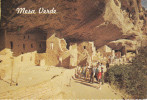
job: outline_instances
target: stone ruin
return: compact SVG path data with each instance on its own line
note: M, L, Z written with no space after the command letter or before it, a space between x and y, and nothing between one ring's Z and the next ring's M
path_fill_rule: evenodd
M1 68L0 69L1 73L0 78L4 78L7 73L11 74L12 67L16 75L18 74L21 67L24 66L53 66L69 68L73 68L77 66L84 66L88 65L92 66L97 64L97 62L101 62L105 64L108 62L111 64L125 64L131 61L135 55L136 54L132 52L128 52L129 48L125 53L123 51L115 50L106 45L105 45L101 47L96 50L96 47L94 46L94 42L90 41L72 42L68 44L67 44L65 39L56 37L56 34L51 34L53 35L48 34L44 35L38 34L30 34L32 33L26 34L19 34L14 33L12 34L8 32L3 35L3 37L4 49L0 51L0 60L1 60L0 64ZM69 48L67 48L67 45L69 45Z

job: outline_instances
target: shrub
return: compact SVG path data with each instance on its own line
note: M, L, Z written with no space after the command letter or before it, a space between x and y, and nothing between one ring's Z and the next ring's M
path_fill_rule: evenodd
M144 49L140 49L139 53L134 59L132 63L133 64L125 65L116 65L112 67L110 67L106 73L105 78L105 80L111 84L113 84L119 88L119 89L123 89L130 95L134 98L139 99L147 98L147 48L142 48Z

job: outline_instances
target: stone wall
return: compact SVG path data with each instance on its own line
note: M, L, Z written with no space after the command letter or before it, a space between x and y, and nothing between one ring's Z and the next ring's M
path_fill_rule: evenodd
M95 56L93 58L93 62L98 62L102 61L103 55L102 53L98 52L97 52Z
M4 74L7 76L1 77L7 80L10 80L11 78L11 76L14 76L12 77L14 80L12 81L16 81L19 76L21 68L24 66L34 66L35 64L35 57L36 51L29 53L22 54L16 57L13 56L13 51L12 53L11 49L4 49L4 50L0 52L0 58L2 61L0 64L0 70L6 73ZM14 73L13 74L13 75L10 74Z
M10 49L2 49L4 50L0 51L0 61L1 59L0 66L0 79L3 79L5 77L7 77L5 76L9 73L10 75L10 72L12 64L12 53Z
M96 51L103 52L112 52L112 49L106 45L105 45L101 47Z
M47 39L46 43L47 41L46 45L47 49L46 47L47 59L46 64L49 66L57 66L59 63L59 58L61 50L59 46L59 40L56 36L55 38L55 35L50 36L48 33L47 38Z
M29 53L27 53L23 54L16 57L12 57L12 65L8 67L11 69L11 74L12 72L13 73L12 79L13 79L13 81L17 83L22 70L21 69L26 66L27 67L35 66L35 54L37 53L36 51ZM8 76L6 79L10 79ZM13 68L13 72L12 71L12 67ZM9 76L11 76L10 74Z
M69 47L71 57L70 58L70 66L77 66L77 62L78 58L77 60L78 55L77 44L78 43L74 43L70 45L70 49Z
M70 51L69 50L62 53L62 54L59 58L59 66L67 68L70 68L70 60L71 56L70 55ZM62 57L62 61L61 59Z
M77 43L78 57L78 65L83 66L85 66L87 64L91 64L92 60L93 52L93 44L90 42L80 42L82 43Z
M7 33L5 43L6 41L5 47L11 49L14 55L14 56L18 56L25 53L37 51L38 52L45 52L46 48L46 43L44 39L44 42L41 38L42 37L44 36L40 36L40 38L41 39L37 39L38 35L39 34L21 34L17 33L13 34Z
M49 66L59 66L68 67L70 62L70 54L66 47L66 45L67 45L65 40L63 39L61 39L55 36L55 35L54 33L51 37L50 34L47 35L46 48L47 46L46 51L46 59L47 57L46 64Z
M5 38L4 33L0 33L0 51L4 49L5 47Z
M46 53L36 53L35 58L35 65L39 66L43 66L46 65L47 60Z
M115 57L117 58L121 58L121 52L117 51L119 52L115 52Z

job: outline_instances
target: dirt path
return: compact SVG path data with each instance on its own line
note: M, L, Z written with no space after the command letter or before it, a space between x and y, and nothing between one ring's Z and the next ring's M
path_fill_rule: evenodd
M112 89L109 85L105 83L105 84L101 86L101 89L96 88L98 87L98 83L93 83L93 84L86 82L82 79L72 79L71 82L71 87L67 88L72 91L72 97L70 96L66 96L63 98L70 99L121 99L123 98L120 93L119 93Z

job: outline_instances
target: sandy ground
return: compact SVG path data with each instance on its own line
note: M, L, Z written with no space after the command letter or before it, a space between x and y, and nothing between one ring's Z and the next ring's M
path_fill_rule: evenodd
M72 91L72 99L122 99L122 98L121 94L112 89L108 84L105 84L101 86L101 89L96 88L98 87L98 84L96 83L90 84L92 83L85 82L84 80L78 79L74 79L76 80L72 80L71 85L72 86L68 89ZM69 99L71 98L67 96L64 98Z
M11 87L10 84L10 79L0 80L0 99L111 99L120 99L122 98L120 94L116 92L107 84L102 85L102 86L101 90L96 88L98 85L97 83L93 83L93 84L86 82L82 79L76 79L71 77L75 74L74 73L75 69L65 69L61 67L50 67L50 71L46 71L46 67L37 66L33 66L31 67L23 67L20 71L20 73L18 79L18 86L12 85ZM13 81L17 80L14 77Z

